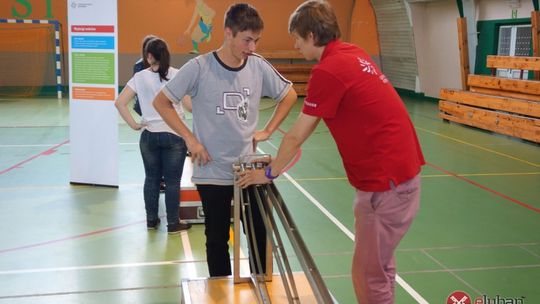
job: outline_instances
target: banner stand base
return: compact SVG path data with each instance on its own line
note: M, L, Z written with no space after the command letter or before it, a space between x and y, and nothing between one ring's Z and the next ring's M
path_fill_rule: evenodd
M120 187L117 185L106 185L102 184L86 183L74 182L70 182L70 185L79 186L88 186L101 187L118 188Z

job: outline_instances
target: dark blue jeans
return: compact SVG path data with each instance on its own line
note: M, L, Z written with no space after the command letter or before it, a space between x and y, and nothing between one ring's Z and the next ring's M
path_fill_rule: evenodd
M187 148L184 140L180 137L174 134L166 132L151 132L144 130L141 135L140 140L140 148L145 170L144 197L147 220L154 220L158 218L159 195L161 177L164 177L165 186L165 201L168 225L177 224L179 220L180 181L186 156Z

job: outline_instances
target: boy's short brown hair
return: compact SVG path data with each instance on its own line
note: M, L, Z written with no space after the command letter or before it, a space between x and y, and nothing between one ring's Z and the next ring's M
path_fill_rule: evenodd
M252 5L245 3L237 3L230 6L225 14L225 19L224 26L231 29L234 36L239 32L250 30L254 32L259 32L263 30L264 26L263 21L258 12Z
M314 34L315 46L324 46L333 40L340 38L341 34L335 13L333 9L328 2L319 0L310 0L301 4L291 15L289 19L289 33L296 32L301 37L305 39L311 31Z

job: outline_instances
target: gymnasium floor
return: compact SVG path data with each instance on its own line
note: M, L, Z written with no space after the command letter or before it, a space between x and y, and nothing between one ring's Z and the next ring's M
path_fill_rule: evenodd
M0 99L0 303L179 303L182 296L181 279L206 276L203 226L197 225L183 235L167 236L165 224L156 231L146 231L142 197L143 169L138 147L138 134L121 122L119 139L120 185L118 189L69 185L69 135L68 102L54 99ZM431 100L403 97L416 128L428 163L422 170L423 186L421 208L416 220L397 251L399 280L396 289L396 303L444 303L453 291L462 290L474 297L486 295L490 298L522 299L522 303L540 303L540 145L440 121L437 117L437 104ZM291 211L328 287L339 303L355 303L350 275L353 229L352 199L354 194L346 179L335 147L325 126L321 124L303 148L300 161L275 182ZM274 154L282 134L275 134L270 142L260 145L262 151ZM288 129L300 109L300 102L281 128ZM260 120L264 122L272 110L267 101Z

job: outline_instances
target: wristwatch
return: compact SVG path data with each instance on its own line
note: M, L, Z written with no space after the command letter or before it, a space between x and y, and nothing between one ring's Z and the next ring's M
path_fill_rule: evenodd
M270 179L268 180L273 180L279 176L279 174L275 176L272 175L271 172L272 169L271 166L267 166L265 170L265 174L266 178Z

